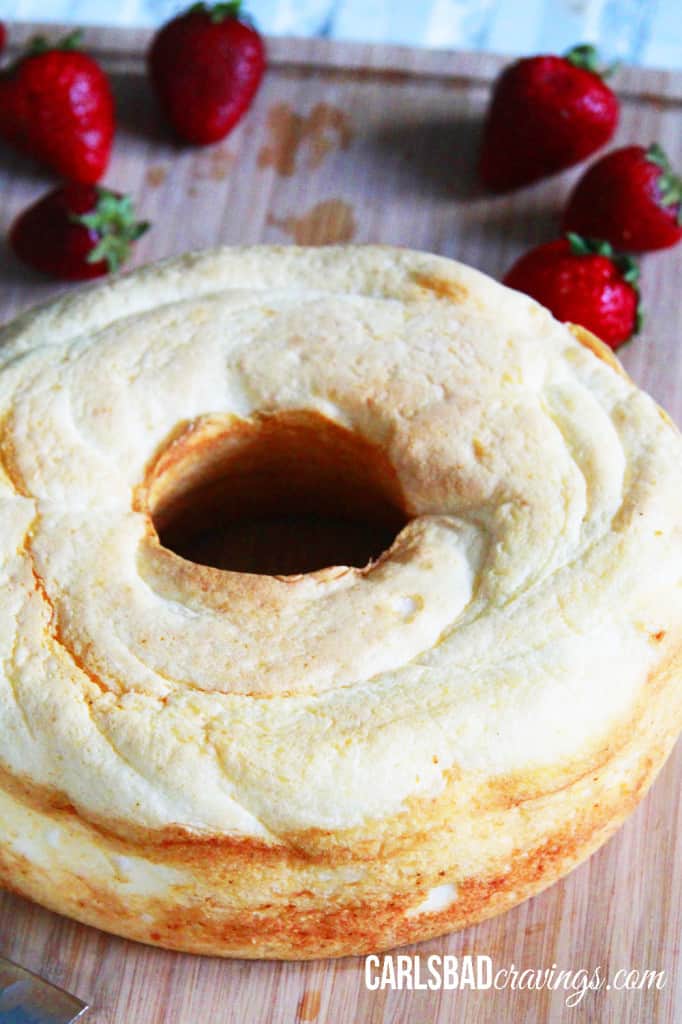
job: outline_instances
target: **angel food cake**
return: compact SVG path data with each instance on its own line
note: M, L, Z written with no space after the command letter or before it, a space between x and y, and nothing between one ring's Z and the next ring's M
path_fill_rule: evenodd
M455 262L422 253L376 247L301 249L293 247L210 251L174 259L31 311L2 330L0 352L0 882L46 906L122 936L177 949L228 956L302 958L364 953L434 936L503 911L556 880L603 843L641 798L676 740L681 720L682 441L672 422L624 373L613 355L590 334L558 323L538 304ZM383 530L387 546L364 564L332 564L289 575L234 571L186 557L188 540L217 525L228 534L246 520L286 506Z

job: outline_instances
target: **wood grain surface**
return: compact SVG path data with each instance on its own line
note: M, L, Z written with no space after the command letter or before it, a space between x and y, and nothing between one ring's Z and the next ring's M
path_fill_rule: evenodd
M502 63L496 56L382 48L320 41L277 40L270 43L270 69L250 115L223 143L201 150L175 145L159 119L144 77L145 32L92 30L87 41L112 74L118 101L119 131L106 184L134 194L139 212L154 225L138 246L135 263L218 243L275 243L383 242L430 250L465 261L498 278L523 249L555 236L560 208L579 170L503 198L482 195L472 175L481 119L491 81ZM682 752L679 745L648 796L613 840L566 879L508 914L460 933L401 951L422 954L486 954L501 967L595 969L610 978L621 968L667 972L663 990L589 992L576 1009L567 1008L562 991L367 991L361 958L298 964L227 961L174 954L130 943L68 921L10 894L0 894L0 951L90 1001L92 1024L283 1024L287 1022L446 1024L603 1022L607 1024L678 1024L682 1019L682 859L680 793ZM643 333L621 352L632 377L682 422L681 249L644 259L643 290L647 313ZM682 75L624 68L614 80L623 102L617 143L661 141L678 167L682 162ZM15 214L49 187L52 180L29 162L4 149L0 154L0 234L3 239ZM0 320L63 289L25 271L12 259L3 240L0 250ZM20 25L12 35L15 44L32 30Z

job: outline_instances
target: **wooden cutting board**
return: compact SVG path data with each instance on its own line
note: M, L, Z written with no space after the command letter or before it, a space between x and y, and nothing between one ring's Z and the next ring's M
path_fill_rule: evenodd
M145 80L143 56L149 34L135 31L93 30L87 42L112 74L118 99L119 132L106 184L134 194L140 214L154 223L135 253L137 263L215 243L277 243L382 242L432 250L468 262L498 278L522 250L555 235L560 206L579 170L504 198L482 196L472 176L482 112L500 60L492 55L432 52L313 41L279 40L270 43L270 69L250 115L223 143L203 150L176 146L159 120ZM679 745L648 797L611 842L563 882L498 919L403 952L490 955L496 967L585 969L612 976L621 968L666 971L666 985L661 991L588 993L578 1010L565 1008L563 993L516 991L369 992L364 986L362 958L302 964L231 962L175 954L123 941L66 920L8 894L0 894L0 951L90 1001L92 1024L279 1024L285 1022L432 1024L456 1021L468 1024L595 1022L614 1024L673 1024L682 1020L682 851L679 792L682 779L682 749ZM682 318L680 292L682 249L650 256L644 260L643 287L647 316L642 335L621 352L630 374L682 422ZM678 167L682 164L682 75L623 68L614 81L622 100L622 119L616 143L661 141ZM14 215L52 184L33 164L3 149L0 156L0 235L4 238ZM24 271L11 257L3 241L0 251L0 320L62 289ZM36 29L19 25L11 36L14 45Z

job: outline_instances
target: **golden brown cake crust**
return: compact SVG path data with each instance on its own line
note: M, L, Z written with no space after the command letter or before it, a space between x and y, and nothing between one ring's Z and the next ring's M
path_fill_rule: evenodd
M602 343L581 328L560 326L535 303L456 263L426 254L377 247L305 250L291 247L193 253L30 312L0 332L0 645L0 881L59 912L124 936L177 949L228 956L298 958L359 954L432 937L507 909L565 874L605 840L641 798L675 742L682 718L680 436ZM281 502L287 490L325 515L339 503L398 537L386 553L364 566L335 566L298 575L257 576L199 565L170 550L195 529L196 510L215 518L228 504L235 519Z

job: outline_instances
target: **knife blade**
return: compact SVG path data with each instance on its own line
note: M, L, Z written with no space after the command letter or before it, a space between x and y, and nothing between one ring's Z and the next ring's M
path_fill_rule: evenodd
M79 1018L88 1008L87 1004L69 993L55 986L22 967L0 957L0 1024L69 1024Z

